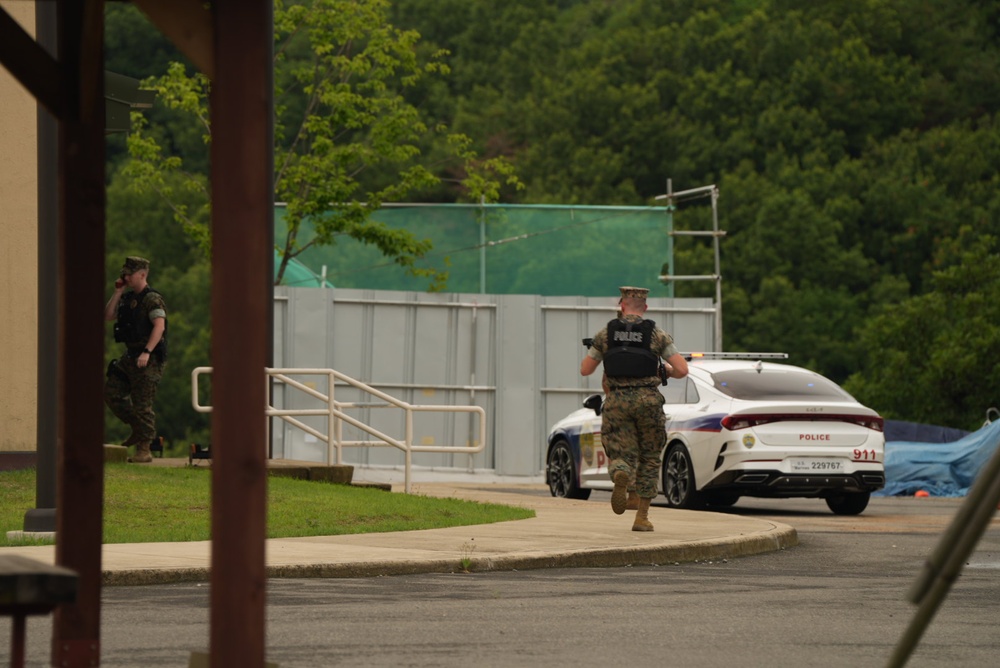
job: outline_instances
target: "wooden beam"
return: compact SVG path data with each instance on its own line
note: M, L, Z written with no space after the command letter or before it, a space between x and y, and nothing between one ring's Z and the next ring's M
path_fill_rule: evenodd
M215 80L215 58L213 48L214 43L212 15L203 0L133 0L133 4L137 6L162 33L204 74L210 79Z
M57 464L56 563L79 573L77 601L58 607L53 618L52 666L92 666L100 664L101 554L103 540L104 434L104 321L100 304L106 299L105 254L105 209L103 59L103 0L81 0L57 3L59 53L67 104L59 125L59 219L57 227L57 345Z
M59 118L64 114L64 103L62 73L59 63L34 40L7 12L0 8L0 62L54 117Z
M104 54L103 50L104 30L104 0L89 0L84 5L83 11L80 46L80 62L79 66L81 91L80 98L80 108L81 120L88 124L99 123L103 126L105 122L104 83ZM91 118L89 114L98 114Z
M212 280L211 312L212 320L211 360L213 365L212 474L212 521L210 647L212 667L264 668L265 647L267 420L265 410L268 398L265 370L270 351L273 245L273 159L272 0L213 0L215 51L215 71L211 91Z

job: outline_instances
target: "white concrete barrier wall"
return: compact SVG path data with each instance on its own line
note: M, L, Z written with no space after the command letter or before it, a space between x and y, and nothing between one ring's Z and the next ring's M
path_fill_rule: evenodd
M550 297L531 295L494 295L279 287L275 289L275 367L332 368L412 404L480 405L487 413L487 447L479 454L415 453L414 470L425 472L489 472L499 476L539 476L544 468L545 436L551 424L576 408L588 394L600 391L600 375L582 379L578 369L584 350L580 339L591 336L615 315L616 298ZM682 351L712 351L714 311L711 299L674 299L650 298L648 316L673 335ZM479 437L473 418L467 413L415 414L414 435L416 444L464 446ZM326 460L326 444L277 419L272 422L272 457L320 462ZM360 467L403 467L403 453L391 447L345 449L344 461ZM403 435L404 419L401 411L370 406L356 409L350 414L391 436ZM294 393L276 386L273 405L283 408L317 408L300 392ZM352 388L339 385L333 389L337 401L372 402ZM307 417L304 421L324 433L328 430L325 418ZM365 438L357 429L344 425L345 440ZM307 383L326 383L313 377L301 379ZM325 395L330 387L316 386Z

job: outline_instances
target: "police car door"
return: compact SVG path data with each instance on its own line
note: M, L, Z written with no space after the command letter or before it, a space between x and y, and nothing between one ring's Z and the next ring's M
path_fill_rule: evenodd
M611 488L611 483L608 476L608 461L601 442L601 416L596 416L583 422L579 437L580 455L580 482L582 488Z

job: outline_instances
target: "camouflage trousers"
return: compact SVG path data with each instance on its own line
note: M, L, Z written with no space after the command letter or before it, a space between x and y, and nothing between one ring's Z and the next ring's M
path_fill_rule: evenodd
M608 473L612 478L617 471L624 470L634 482L637 495L642 498L655 498L660 471L661 454L666 438L665 427L664 398L657 388L641 388L611 389L603 405L601 435L602 443L609 460Z
M145 368L139 368L136 363L137 359L126 354L109 364L104 391L104 399L111 412L120 420L131 427L135 443L149 443L156 437L155 414L153 410L153 404L158 386L162 376L164 364L153 357Z

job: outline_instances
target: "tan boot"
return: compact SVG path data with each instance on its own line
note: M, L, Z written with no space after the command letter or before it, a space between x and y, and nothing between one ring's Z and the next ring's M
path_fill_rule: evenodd
M646 498L639 498L636 516L632 529L634 531L650 532L654 530L653 525L649 522L648 515L648 510L652 499Z
M149 463L153 461L149 442L136 443L136 452L128 461L132 463Z
M629 474L625 471L620 470L615 472L612 478L614 485L614 489L612 493L611 502L612 509L614 513L619 515L625 513L627 501Z
M639 506L639 498L635 490L629 490L626 505L626 510L637 510Z

